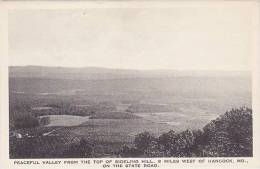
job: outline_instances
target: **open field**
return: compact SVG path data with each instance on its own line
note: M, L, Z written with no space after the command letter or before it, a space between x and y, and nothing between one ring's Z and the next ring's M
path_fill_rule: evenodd
M48 115L46 116L42 116L38 117L41 119L44 118L48 118L49 124L45 125L48 126L77 126L84 122L88 121L89 119L89 117L87 116L81 116L65 115Z
M171 126L166 124L159 124L143 119L91 119L85 123L80 125L81 126L74 129L76 130L70 130L75 134L87 136L91 138L95 138L99 140L102 140L116 142L122 141L125 142L129 142L133 141L134 136L139 133L145 131L151 132L152 133L157 136L162 133L170 130L175 128Z

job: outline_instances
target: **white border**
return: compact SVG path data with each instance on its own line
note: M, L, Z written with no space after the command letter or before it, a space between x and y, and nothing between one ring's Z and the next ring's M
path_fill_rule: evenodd
M259 138L260 124L259 122L260 118L260 58L259 56L260 36L259 32L260 28L259 23L260 19L259 15L260 3L256 0L249 1L75 1L57 1L53 2L47 1L34 1L0 2L0 58L1 67L0 82L0 94L1 92L0 101L0 139L0 169L15 168L40 168L44 167L53 168L90 168L88 167L103 168L99 165L61 165L57 166L53 165L40 166L34 165L13 165L14 160L10 160L8 148L9 143L8 130L9 125L8 112L8 38L8 10L27 9L74 9L97 8L160 8L183 7L195 7L202 6L206 4L213 7L220 6L234 6L242 4L247 5L253 9L255 13L254 23L253 32L254 42L252 47L253 63L253 89L252 93L253 101L253 139L254 143L253 145L254 157L250 158L243 158L248 160L249 164L213 164L202 164L185 165L165 164L162 168L174 168L172 167L181 168L213 168L217 167L224 168L228 167L231 168L260 168L260 136ZM108 157L102 160L109 160ZM67 159L57 159L60 160L69 160ZM37 161L44 161L41 159Z

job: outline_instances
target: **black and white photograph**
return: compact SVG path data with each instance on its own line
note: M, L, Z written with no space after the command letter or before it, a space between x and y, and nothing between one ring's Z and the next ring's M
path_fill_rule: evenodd
M252 29L255 25L254 18L255 11L248 4L218 5L202 5L179 5L161 8L132 7L57 9L14 9L8 11L8 45L9 153L9 159L110 158L175 158L249 157L253 157L253 124L252 87L252 63L254 36Z

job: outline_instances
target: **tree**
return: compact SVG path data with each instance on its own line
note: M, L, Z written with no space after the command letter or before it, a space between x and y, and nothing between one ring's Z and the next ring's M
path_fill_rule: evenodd
M173 131L172 130L167 133L162 134L159 138L159 144L161 144L164 152L167 155L165 156L180 157L188 157L192 156L192 147L194 146L195 142L195 138L192 132L188 130L182 132L177 134Z
M158 141L152 141L149 146L144 152L145 157L164 157L165 155L164 151L161 149L159 143L158 145Z
M152 141L156 140L157 139L148 132L146 131L144 132L139 134L135 136L135 140L134 141L135 147L142 152L144 152L149 146Z
M122 147L119 154L123 157L137 157L143 154L142 153L142 152L135 147L130 147L126 145L122 145L124 146Z
M204 132L203 134L205 139L204 156L218 156L225 157L229 156L234 157L241 157L252 156L252 110L248 108L243 107L239 109L234 109L227 111L224 115L217 119L212 121L207 125L203 128Z
M31 128L35 127L39 125L39 122L37 118L29 114L23 114L19 116L20 117L15 118L14 122L14 126L16 129L27 128Z
M203 134L204 134L202 130L198 129L200 130L194 130L192 131L194 138L194 145L190 148L192 149L191 151L193 152L194 156L198 157L202 157L203 156L202 151L203 153L203 147L205 144L205 139Z
M176 131L170 130L169 132L165 133L164 133L159 137L159 141L158 141L160 146L163 150L165 155L168 156L172 156L173 154L173 148L174 140L176 139L177 135L175 132Z
M93 152L93 148L86 140L82 138L79 143L72 143L69 147L69 149L64 151L63 154L63 156L71 158L78 158L91 157Z

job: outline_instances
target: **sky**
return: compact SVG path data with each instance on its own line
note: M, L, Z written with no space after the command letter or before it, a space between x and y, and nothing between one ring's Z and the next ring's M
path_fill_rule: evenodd
M134 69L161 69L194 70L250 70L251 66L250 59L252 52L253 35L252 30L253 22L251 8L243 5L209 7L203 4L200 6L192 7L150 8L102 8L50 10L13 10L9 12L8 36L9 42L9 65L31 65L52 66L75 67L100 67Z

